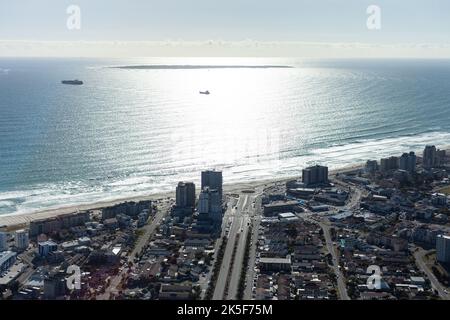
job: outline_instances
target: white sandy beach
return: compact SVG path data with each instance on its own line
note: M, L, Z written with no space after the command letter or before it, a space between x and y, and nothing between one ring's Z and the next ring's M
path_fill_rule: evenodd
M128 201L157 200L175 196L175 191L171 192L167 192L153 194L146 196L130 197L118 199L110 201L102 201L94 203L63 207L52 209L23 214L15 214L0 216L0 227L5 227L9 229L13 229L25 227L32 221L42 219L54 217L60 215L81 211L90 210L96 210L111 206ZM285 178L261 180L262 181L245 182L233 184L224 184L224 189L226 193L233 193L248 189L253 189L259 186L268 186L271 184L280 183L284 183L287 181L300 178L299 176ZM330 174L336 174L337 172L341 172L363 168L364 164L356 164L333 170L330 170Z
M15 229L25 227L32 221L42 219L54 217L59 215L88 210L96 210L111 206L128 201L157 200L175 196L175 191L170 192L164 192L152 194L145 196L129 197L112 200L72 206L63 207L23 214L13 214L0 216L0 227L6 227L9 229ZM294 179L298 179L302 176L300 174L297 176L269 179L264 180L229 184L224 183L224 189L226 193L234 193L248 189L253 189L259 186L269 186L270 184L281 183ZM359 163L335 169L329 171L329 175L335 175L336 173L349 171L364 168L365 163ZM446 150L447 154L450 154L450 145L446 145L442 150ZM417 154L421 150L415 150Z

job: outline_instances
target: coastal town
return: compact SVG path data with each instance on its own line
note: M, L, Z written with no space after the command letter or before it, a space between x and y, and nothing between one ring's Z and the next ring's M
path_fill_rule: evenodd
M222 171L208 170L201 172L201 186L185 180L174 186L174 193L163 197L117 203L92 210L78 210L30 220L25 223L14 223L13 219L0 219L0 299L29 300L101 300L124 299L159 300L449 300L450 278L450 155L432 145L425 147L420 155L410 152L381 159L367 161L364 165L333 171L323 164L300 169L298 178L256 183L233 188L226 185Z

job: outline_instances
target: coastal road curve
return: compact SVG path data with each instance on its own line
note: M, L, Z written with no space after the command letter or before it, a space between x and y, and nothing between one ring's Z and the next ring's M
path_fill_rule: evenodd
M426 263L425 260L425 256L429 252L421 248L417 248L417 249L413 254L417 265L427 276L430 281L433 288L433 289L437 291L441 299L446 300L450 300L450 296L446 290L446 289L437 279Z

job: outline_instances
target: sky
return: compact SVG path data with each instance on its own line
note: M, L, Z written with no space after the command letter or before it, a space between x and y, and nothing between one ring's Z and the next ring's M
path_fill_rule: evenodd
M148 56L202 56L206 55L243 56L323 56L350 57L354 56L419 57L441 58L450 57L450 1L446 0L225 0L16 0L0 0L0 56ZM367 9L371 4L380 7L380 29L370 31L367 26L368 14ZM76 5L80 10L80 28L71 30L66 25L71 15L66 12L69 5Z

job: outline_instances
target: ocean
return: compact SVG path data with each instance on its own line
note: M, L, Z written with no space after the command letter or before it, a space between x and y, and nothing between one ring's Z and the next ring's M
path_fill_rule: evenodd
M450 60L321 60L241 58L50 59L24 59L0 58L0 215L28 213L49 209L150 194L173 190L180 179L199 183L201 169L212 168L223 170L224 184L294 176L298 176L304 166L318 163L336 168L413 150L421 150L427 143L443 147L450 144ZM79 79L85 82L82 86L63 85L60 80ZM208 89L209 95L198 94Z

